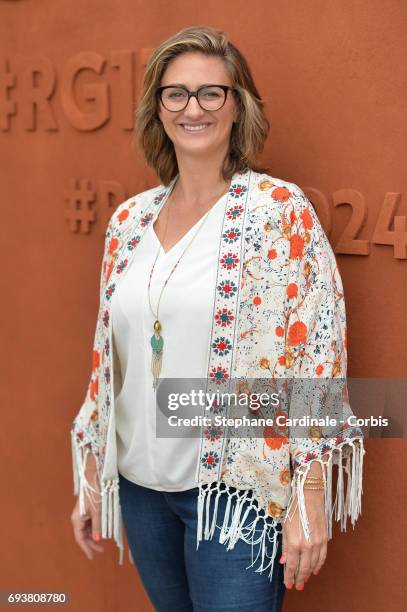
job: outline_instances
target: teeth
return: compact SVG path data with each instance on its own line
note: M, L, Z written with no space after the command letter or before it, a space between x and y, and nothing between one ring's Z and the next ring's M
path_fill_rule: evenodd
M199 131L206 128L208 124L203 124L196 126L191 126L185 125L182 127L188 131Z

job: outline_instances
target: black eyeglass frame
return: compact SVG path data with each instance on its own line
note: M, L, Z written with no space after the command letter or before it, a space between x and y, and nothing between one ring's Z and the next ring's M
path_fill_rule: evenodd
M233 87L221 84L209 84L200 86L196 91L189 91L186 87L179 85L180 86L175 85L161 86L157 88L156 93L158 98L161 102L166 110L170 112L180 112L184 110L188 105L191 97L195 97L200 107L204 110L210 112L215 112L223 107L226 102L227 96L229 90L237 92L237 89ZM223 90L225 95L224 100L222 104L216 111L204 108L200 103L198 96L198 93L203 89L209 88L210 87L217 87ZM170 88L175 89L180 89L184 90L188 94L188 98L184 107L178 110L171 110L166 107L162 100L162 94L163 90Z

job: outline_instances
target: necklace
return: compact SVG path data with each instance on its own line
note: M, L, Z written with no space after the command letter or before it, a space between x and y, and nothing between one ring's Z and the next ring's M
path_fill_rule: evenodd
M157 312L154 312L151 303L150 292L151 280L158 256L162 247L161 242L150 272L148 286L148 297L150 309L155 320L153 326L154 332L150 339L150 343L152 348L152 356L151 369L153 377L153 389L156 389L160 373L162 368L163 350L164 342L162 334L162 325L159 319L159 307L162 294L170 278L184 255L203 226L211 211L214 207L214 204L206 213L197 230L182 252L180 256L172 268L163 285L160 292L157 304ZM170 207L168 209L164 234L164 240L166 235L167 230ZM229 190L229 185L227 190L219 197L217 201Z

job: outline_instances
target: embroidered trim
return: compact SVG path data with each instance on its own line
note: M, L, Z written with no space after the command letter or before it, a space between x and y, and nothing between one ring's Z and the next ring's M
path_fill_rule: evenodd
M222 393L229 391L232 373L232 362L236 349L229 350L236 345L237 321L237 310L239 302L239 285L243 263L244 245L242 240L231 251L230 237L241 236L243 231L246 214L252 171L248 168L245 172L237 173L233 178L228 194L218 250L218 261L216 282L212 312L212 323L209 341L207 360L207 376L205 393L209 393L218 391ZM209 482L218 480L226 447L227 433L227 426L215 437L208 437L201 435L199 458L196 473L196 482ZM223 327L219 344L214 327L219 324L219 312L229 312L228 325ZM218 404L215 409L227 416L228 408ZM212 416L213 411L212 407L207 414ZM219 351L219 345L225 349Z

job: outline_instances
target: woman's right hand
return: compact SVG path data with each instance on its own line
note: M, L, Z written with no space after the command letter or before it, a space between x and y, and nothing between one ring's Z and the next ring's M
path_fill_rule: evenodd
M100 485L98 482L95 459L90 452L88 456L89 461L86 470L86 479L98 492L91 492L94 502L85 494L84 498L85 510L85 514L80 516L79 507L79 495L74 508L71 517L75 539L77 543L89 559L93 559L93 551L103 552L104 548L101 544L97 544L101 539L101 512Z

